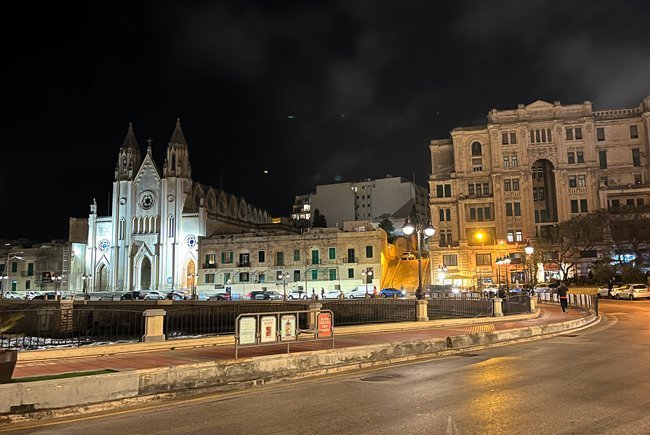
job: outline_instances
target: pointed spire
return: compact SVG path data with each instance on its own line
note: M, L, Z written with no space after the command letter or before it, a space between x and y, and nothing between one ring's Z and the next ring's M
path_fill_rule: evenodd
M187 142L186 141L183 134L180 123L180 118L177 118L175 129L170 140L170 144L174 143L183 145L187 146Z
M134 135L132 123L130 121L127 133L122 146L121 148L123 149L128 148L133 148L139 150L139 148L135 135Z
M147 140L148 145L147 148L147 156L148 154L151 158L152 157L152 153L151 144L153 142L153 138L152 140L150 136Z

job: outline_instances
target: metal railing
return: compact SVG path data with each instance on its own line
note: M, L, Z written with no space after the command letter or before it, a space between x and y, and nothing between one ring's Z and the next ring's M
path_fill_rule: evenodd
M265 301L253 302L255 301L237 302L223 301L204 306L178 307L170 306L165 308L166 312L164 323L164 333L167 339L182 338L188 338L193 336L234 334L236 329L235 321L238 315L246 313L255 313L304 310L309 309L309 301L289 302L279 301L275 302ZM301 328L303 320L301 317Z
M502 311L504 315L521 314L530 312L530 296L527 294L520 294L516 295L511 295L507 296L502 299Z
M91 309L66 307L45 306L37 308L15 309L3 309L0 315L0 325L10 326L0 336L0 348L30 350L64 346L71 347L77 347L89 344L139 341L144 333L144 319L141 311L106 309Z
M387 299L367 298L356 300L325 300L321 301L323 308L332 311L336 320L336 326L386 322L416 321L416 301L405 299Z
M492 317L493 313L493 300L477 296L440 295L437 297L428 299L427 314L430 320L456 318Z
M568 294L568 305L576 308L593 309L598 315L598 298L592 295L578 294ZM559 298L557 294L541 293L538 296L538 301L546 303L555 303L559 304L560 302Z

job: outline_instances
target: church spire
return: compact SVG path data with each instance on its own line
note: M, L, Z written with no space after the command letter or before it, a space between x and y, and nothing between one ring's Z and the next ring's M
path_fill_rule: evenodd
M183 134L183 133L180 122L180 118L177 118L176 123L175 129L170 140L170 144L176 144L183 145L187 146L187 143Z
M134 133L132 123L129 123L128 130L123 143L119 151L118 160L115 171L115 180L132 180L140 166L141 160L141 152Z
M173 132L167 148L166 160L163 166L163 172L165 177L177 177L189 179L191 178L191 168L189 162L189 157L188 146L181 127L180 118L177 118L175 128Z

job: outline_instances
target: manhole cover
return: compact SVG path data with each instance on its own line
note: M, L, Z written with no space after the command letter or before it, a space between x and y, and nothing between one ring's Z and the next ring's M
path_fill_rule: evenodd
M479 356L478 354L468 353L463 353L459 354L459 356L466 357L474 357Z
M363 381L378 382L385 381L393 379L393 376L387 375L371 375L373 376L368 376L360 379Z

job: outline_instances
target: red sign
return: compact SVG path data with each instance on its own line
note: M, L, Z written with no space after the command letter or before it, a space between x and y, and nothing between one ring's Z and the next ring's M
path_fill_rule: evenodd
M332 337L332 322L330 313L318 313L317 319L318 337Z

